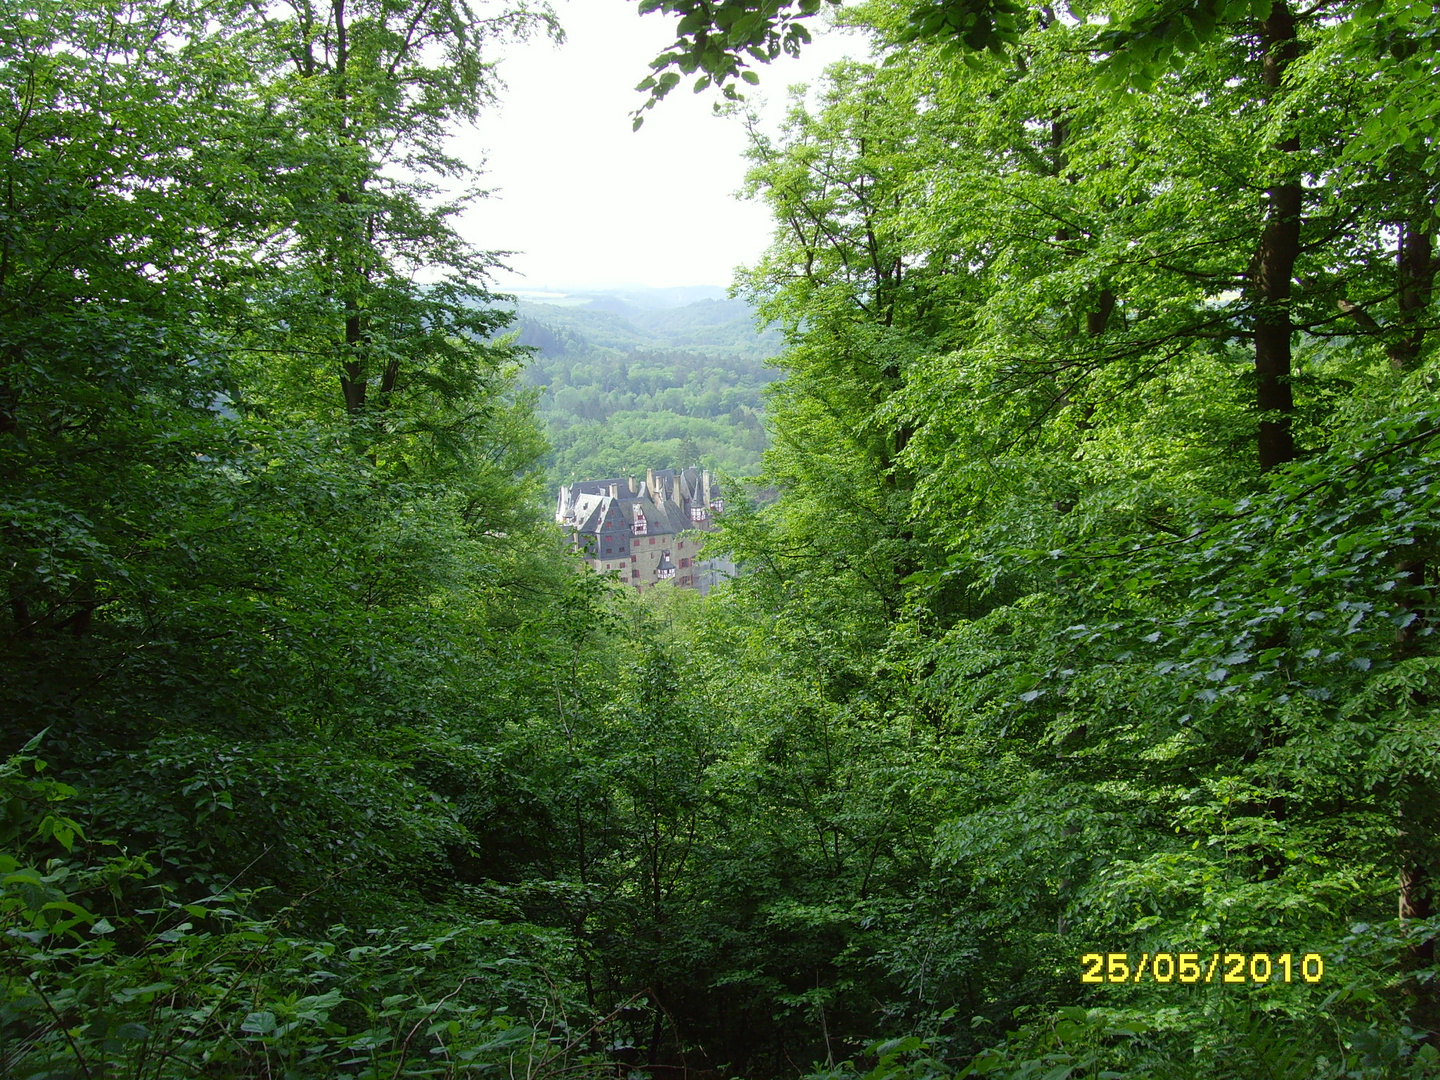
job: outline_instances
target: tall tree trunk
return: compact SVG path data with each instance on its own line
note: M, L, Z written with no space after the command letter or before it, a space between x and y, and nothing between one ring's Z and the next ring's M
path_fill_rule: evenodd
M1265 472L1293 459L1295 452L1291 422L1294 409L1291 375L1293 323L1291 317L1292 280L1299 251L1303 192L1293 156L1300 150L1299 138L1291 135L1276 146L1284 156L1281 177L1266 189L1267 203L1265 222L1255 262L1254 290L1259 301L1255 325L1255 366L1257 378L1257 405L1260 415L1257 444L1260 470ZM1278 97L1288 65L1298 56L1299 44L1294 16L1287 3L1281 0L1273 5L1270 16L1259 24L1263 55L1262 81L1268 103Z
M358 253L363 249L357 237L360 231L354 217L358 200L352 190L341 188L335 199L352 217L343 223L346 231L358 234L341 248L339 263L346 315L344 326L345 355L340 379L346 410L352 416L362 413L366 403L368 380L363 348L364 334L363 317L357 292L362 278L362 267L356 263L364 257ZM334 92L336 104L339 142L346 143L348 135L348 34L346 0L332 0L332 14L335 30Z
M1418 359L1425 334L1423 317L1431 302L1435 276L1434 253L1434 217L1427 209L1421 216L1403 225L1397 250L1399 320L1404 333L1387 351L1392 364L1398 371L1412 367Z
M1266 472L1295 459L1295 450L1292 422L1295 405L1291 383L1293 326L1291 304L1295 267L1299 254L1303 196L1297 159L1300 148L1299 136L1289 136L1274 146L1280 153L1275 180L1267 185L1264 225L1253 265L1252 295L1255 299L1254 350L1258 420L1257 453L1260 472ZM1274 106L1281 94L1285 73L1300 52L1294 15L1285 0L1276 0L1268 18L1259 23L1265 104ZM1252 804L1247 808L1276 824L1286 820L1289 805L1283 794L1269 796L1262 805ZM1284 857L1267 846L1257 852L1261 880L1275 880L1283 873ZM1261 743L1268 745L1284 737L1268 723L1260 732Z
M1116 303L1116 298L1113 292L1109 287L1104 287L1096 299L1096 308L1086 313L1086 333L1091 336L1098 336L1104 333Z

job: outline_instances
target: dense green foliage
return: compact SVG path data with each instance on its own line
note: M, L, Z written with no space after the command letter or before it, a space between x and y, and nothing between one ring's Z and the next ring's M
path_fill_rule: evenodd
M526 1055L562 1068L591 1049L563 1024L586 1014L563 977L564 945L477 893L468 822L485 816L469 777L489 767L488 736L544 690L528 678L537 654L515 648L539 624L568 625L573 591L559 546L534 508L540 442L509 346L485 344L499 321L476 273L488 260L462 246L422 178L400 184L384 172L399 162L440 177L459 170L442 152L444 129L484 98L481 40L534 25L522 12L482 21L460 3L299 5L290 11L102 1L4 5L0 51L5 139L0 230L0 555L6 602L0 620L0 715L9 763L0 779L0 918L5 930L0 1006L0 1072L8 1076L380 1074ZM412 267L428 267L431 285L414 285Z
M814 967L813 1057L832 1056L826 1030L910 1038L880 1051L875 1075L942 1073L965 1065L994 1075L1412 1075L1434 1070L1435 1048L1414 1041L1437 1026L1433 953L1437 807L1433 611L1437 433L1432 356L1435 155L1408 130L1378 159L1354 144L1407 75L1331 12L1233 9L1143 94L1116 92L1113 67L1092 60L1107 32L1038 11L1002 63L957 59L949 43L916 44L910 5L872 4L862 13L888 45L887 63L834 68L816 110L797 109L780 137L756 137L751 185L775 209L777 241L744 287L789 332L788 375L771 400L776 443L763 478L785 494L774 508L726 524L737 555L755 569L725 600L770 627L726 673L784 672L787 694L809 686L834 768L809 802L828 956ZM1298 986L1081 985L1082 953L1290 952L1330 956L1326 992ZM742 717L769 706L777 689L737 685L722 698Z
M558 482L644 474L647 468L679 468L700 464L736 476L753 475L766 444L761 390L779 374L765 362L780 349L778 334L756 332L753 312L745 303L708 298L671 307L642 306L614 296L602 296L569 306L521 302L517 312L517 343L535 350L524 377L529 384L545 388L536 406L553 448L546 466Z
M775 211L776 239L740 290L784 334L783 378L765 389L764 507L728 492L719 536L747 573L707 597L660 587L641 598L578 569L546 519L536 402L575 435L556 461L616 474L758 447L763 348L708 339L730 308L667 314L523 308L519 342L541 350L531 370L436 186L466 177L443 138L487 97L486 41L546 25L523 8L485 15L456 0L186 6L86 0L4 7L0 260L0 1074L27 1077L783 1076L842 1078L1413 1078L1440 1074L1436 893L1440 859L1440 660L1435 637L1440 409L1435 405L1435 200L1433 6L1199 4L1163 23L1149 2L1107 12L879 1L849 10L881 46L876 62L833 68L815 105L753 141L750 186ZM706 54L721 71L727 47L783 48L791 4L644 5L732 21ZM1291 954L1291 981L1163 980L1157 954ZM996 43L943 32L949 11L994 16ZM1082 955L1126 953L1114 982L1085 983Z

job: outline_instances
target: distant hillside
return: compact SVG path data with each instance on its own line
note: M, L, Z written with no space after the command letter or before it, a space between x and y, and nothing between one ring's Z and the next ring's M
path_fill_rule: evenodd
M610 286L600 289L541 290L537 291L515 290L521 300L546 303L557 297L567 305L583 304L593 301L606 302L617 299L641 310L657 310L684 306L704 300L723 300L728 294L723 287L701 285L657 288L646 286Z
M757 331L752 310L743 302L710 296L683 304L663 304L666 297L619 291L605 295L567 296L551 304L520 300L514 325L520 343L536 350L526 381L545 390L538 407L555 449L550 464L556 480L569 480L699 464L741 475L754 472L765 444L762 389L779 374L764 362L779 352L783 344L777 330Z
M621 297L598 297L576 306L519 301L517 310L521 344L532 345L548 355L571 354L590 348L632 349L636 348L665 349L682 348L708 355L765 359L777 354L782 345L778 330L757 331L753 312L743 300L707 299L671 308L642 308Z

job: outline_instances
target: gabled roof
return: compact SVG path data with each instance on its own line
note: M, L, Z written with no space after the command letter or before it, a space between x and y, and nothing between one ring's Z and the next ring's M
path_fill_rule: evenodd
M609 495L582 494L576 498L574 505L575 513L575 530L583 532L598 532L603 524L614 501Z
M696 527L690 517L691 508L699 506L707 508L720 497L720 488L708 471L693 466L678 470L647 470L645 479L638 482L629 478L583 481L561 487L557 504L556 519L580 532L597 533L613 507L627 524L633 528L637 510L644 516L650 536L674 534Z

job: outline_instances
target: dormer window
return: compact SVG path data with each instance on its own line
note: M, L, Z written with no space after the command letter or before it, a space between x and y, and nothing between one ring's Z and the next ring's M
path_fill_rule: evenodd
M699 504L692 506L690 513L691 520L695 522L703 522L707 516L705 507Z
M642 511L636 508L633 526L633 535L645 535L648 530L648 524Z

